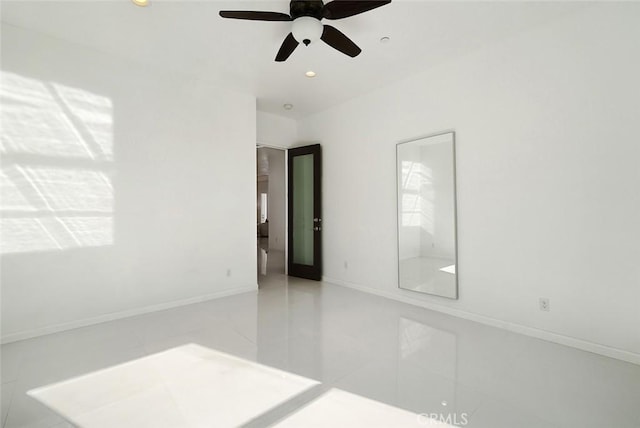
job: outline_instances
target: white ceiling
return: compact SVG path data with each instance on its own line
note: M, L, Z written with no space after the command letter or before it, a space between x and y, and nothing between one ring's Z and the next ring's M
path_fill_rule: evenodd
M262 22L221 19L218 10L268 10L288 13L288 1L184 1L152 0L151 6L144 8L134 6L130 0L84 1L70 2L2 1L2 21L138 61L147 65L188 74L194 78L238 88L256 94L259 110L295 118L300 118L435 65L577 11L587 5L577 2L441 2L396 0L381 8L342 20L326 21L345 33L363 49L362 55L352 59L320 42L308 47L300 45L285 63L275 63L274 58L282 41L291 29L289 22ZM303 75L308 70L317 71L317 77L310 79ZM285 103L294 104L294 110L286 111L281 107ZM378 42L384 35L392 40L385 44Z

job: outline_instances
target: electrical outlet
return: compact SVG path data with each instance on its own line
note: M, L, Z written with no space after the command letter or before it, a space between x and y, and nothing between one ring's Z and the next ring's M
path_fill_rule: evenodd
M227 269L226 276L229 277L231 276L231 269Z
M540 298L539 301L539 306L541 311L550 311L550 300L547 298Z

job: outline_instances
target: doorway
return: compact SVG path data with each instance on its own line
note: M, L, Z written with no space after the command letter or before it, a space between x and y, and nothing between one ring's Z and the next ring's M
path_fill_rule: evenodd
M278 148L258 146L256 156L256 177L257 181L256 208L257 263L258 283L261 287L270 276L285 274L286 220L286 151Z

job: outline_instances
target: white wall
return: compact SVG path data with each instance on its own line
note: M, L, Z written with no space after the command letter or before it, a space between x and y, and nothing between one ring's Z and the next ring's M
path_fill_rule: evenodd
M297 124L295 120L270 113L259 111L257 113L257 140L258 144L280 147L289 147L293 145L297 142Z
M558 340L575 339L572 343L598 350L640 362L640 249L640 179L638 135L640 131L640 60L639 3L595 4L580 14L473 53L300 121L299 135L302 140L322 142L324 159L323 186L324 274L328 279L369 289L384 295L417 299L428 305L534 334L544 331L560 335ZM395 143L452 128L457 132L457 159L460 300L453 301L397 289L395 162ZM538 310L538 297L550 297L551 312Z
M269 248L281 251L285 250L286 207L285 166L285 151L276 149L264 148L267 153L269 162L268 207L269 231Z
M255 219L255 163L256 117L254 96L198 84L182 76L173 76L38 34L2 25L3 183L2 340L11 340L112 317L256 288Z

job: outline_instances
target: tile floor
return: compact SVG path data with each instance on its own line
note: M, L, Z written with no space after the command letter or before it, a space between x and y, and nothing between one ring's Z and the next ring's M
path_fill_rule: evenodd
M460 422L463 413L468 427L512 428L541 427L619 428L640 427L640 366L516 334L334 285L286 277L276 265L260 277L260 292L244 294L8 344L2 346L2 423L5 428L24 427L68 427L62 419L25 394L30 389L111 366L183 344L194 343L319 381L324 389L336 388L414 412L450 416ZM278 254L270 250L269 258L278 261Z

